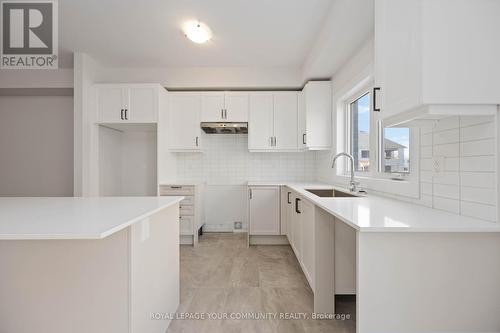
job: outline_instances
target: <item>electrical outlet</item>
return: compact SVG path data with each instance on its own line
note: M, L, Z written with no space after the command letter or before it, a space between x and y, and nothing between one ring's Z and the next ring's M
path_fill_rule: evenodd
M438 175L443 174L444 170L444 157L440 156L435 156L437 157L433 157L432 162L432 170L433 174Z
M234 222L234 229L237 230L241 230L242 228L242 222L238 221Z

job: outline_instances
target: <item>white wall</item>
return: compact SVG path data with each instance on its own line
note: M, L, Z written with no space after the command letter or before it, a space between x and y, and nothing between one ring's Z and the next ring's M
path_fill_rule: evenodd
M69 96L0 96L0 196L72 196L73 190L73 98Z
M246 226L247 220L247 196L246 185L248 181L310 181L315 179L315 152L281 153L249 153L248 148L248 135L233 135L203 134L202 138L204 147L204 153L178 153L177 176L179 182L207 182L205 195L207 230L218 230L227 231L232 230L233 222L240 221Z

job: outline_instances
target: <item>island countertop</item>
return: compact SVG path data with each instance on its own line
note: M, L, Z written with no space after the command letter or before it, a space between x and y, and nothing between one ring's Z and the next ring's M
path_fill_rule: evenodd
M163 209L178 203L185 197L179 196L170 197L12 197L0 198L0 240L74 239L102 239L150 216Z

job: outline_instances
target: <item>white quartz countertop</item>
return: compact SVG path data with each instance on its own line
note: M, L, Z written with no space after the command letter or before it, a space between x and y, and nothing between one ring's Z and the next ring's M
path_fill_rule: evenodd
M37 197L18 197L0 198L0 240L71 239L102 239L152 215L165 208L180 202L184 198L181 196L173 197Z
M355 198L349 197L321 198L305 190L308 189L331 189L335 188L344 191L348 190L323 183L264 182L249 182L247 186L287 186L298 194L352 227L362 232L500 232L500 223L491 222L450 213L393 199L370 195Z

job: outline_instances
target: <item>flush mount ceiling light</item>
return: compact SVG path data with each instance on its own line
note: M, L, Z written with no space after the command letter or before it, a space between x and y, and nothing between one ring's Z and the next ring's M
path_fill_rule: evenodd
M198 21L189 21L185 23L183 31L185 36L195 43L202 44L206 42L211 39L212 35L210 28L206 25Z

